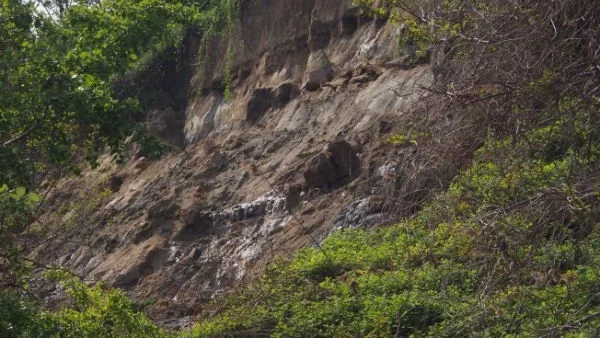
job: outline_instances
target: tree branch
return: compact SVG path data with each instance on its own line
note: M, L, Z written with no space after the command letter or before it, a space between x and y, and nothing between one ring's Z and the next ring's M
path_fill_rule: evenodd
M6 147L12 144L13 143L17 142L29 135L32 132L38 127L38 123L36 123L22 133L14 137L7 141L2 144L2 147Z

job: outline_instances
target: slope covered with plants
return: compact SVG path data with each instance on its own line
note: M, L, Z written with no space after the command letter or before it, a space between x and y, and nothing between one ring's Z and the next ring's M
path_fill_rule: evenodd
M330 236L319 247L302 250L291 260L283 259L269 267L260 279L224 302L219 302L188 335L196 337L221 335L302 337L307 336L355 337L360 336L494 336L597 336L600 325L600 211L599 206L600 150L600 7L596 1L401 1L363 2L374 14L396 21L405 28L406 38L399 43L415 45L415 59L431 52L438 83L429 89L449 115L470 115L475 123L467 128L488 130L469 167L456 177L448 190L401 223L373 231L347 230Z

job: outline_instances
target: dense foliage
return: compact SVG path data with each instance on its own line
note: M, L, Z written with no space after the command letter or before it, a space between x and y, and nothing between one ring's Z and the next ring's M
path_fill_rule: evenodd
M176 43L184 25L198 18L198 10L183 4L151 0L137 1L104 1L96 5L74 4L62 11L60 17L43 16L36 11L33 4L14 0L1 0L0 5L0 82L3 88L0 94L0 223L0 263L8 272L1 279L8 279L23 267L18 260L19 244L15 237L26 229L36 217L34 205L40 198L35 194L41 186L66 173L78 171L84 157L93 163L107 145L113 153L122 150L125 138L136 132L139 141L144 141L145 134L133 118L139 107L134 97L116 98L111 91L111 83L115 75L134 67L139 56L169 43Z
M37 243L27 243L29 228L36 220L44 198L56 180L67 174L77 174L86 163L94 165L99 155L108 152L122 154L128 142L138 142L146 155L159 155L164 146L151 137L139 122L140 104L136 97L116 94L115 85L119 77L126 73L141 71L167 48L178 49L187 28L196 26L206 38L216 36L223 27L230 27L236 8L236 0L105 0L101 1L69 0L34 1L0 0L0 154L0 337L85 337L158 336L161 332L122 293L99 286L89 287L63 276L64 288L72 298L71 306L54 313L42 310L27 291L30 274L34 268L53 269L26 257L24 249Z
M60 280L63 288L68 292L72 302L71 306L55 312L47 312L34 303L14 292L0 292L0 334L4 337L138 337L167 337L171 335L160 329L143 314L121 291L106 289L101 284L91 287L64 273L54 273L53 278Z

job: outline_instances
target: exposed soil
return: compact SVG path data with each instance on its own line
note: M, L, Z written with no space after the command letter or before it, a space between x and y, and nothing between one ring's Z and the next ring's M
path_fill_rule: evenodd
M119 166L110 158L105 158L100 169L62 180L46 211L44 223L63 225L54 230L58 235L32 252L38 259L51 264L61 264L90 279L103 280L128 292L133 298L150 302L149 313L166 326L177 327L189 324L187 317L192 316L214 297L232 290L276 255L290 256L300 247L312 245L335 229L388 224L413 212L427 196L418 192L442 188L452 178L457 157L465 156L461 147L468 135L457 132L452 141L437 139L439 131L449 127L451 118L430 111L427 87L435 80L430 66L393 62L406 55L396 47L398 28L364 17L359 9L342 0L262 0L244 2L243 14L233 35L214 42L215 49L190 77L182 77L176 87L186 91L187 101L153 109L148 115L148 122L161 136L181 147L156 162L134 157ZM234 47L232 99L225 101L220 84L224 73L224 50L231 42ZM388 142L389 135L410 133L416 123L428 131L401 143ZM430 153L426 145L446 142L448 151L444 155ZM330 63L310 64L311 55L326 56Z

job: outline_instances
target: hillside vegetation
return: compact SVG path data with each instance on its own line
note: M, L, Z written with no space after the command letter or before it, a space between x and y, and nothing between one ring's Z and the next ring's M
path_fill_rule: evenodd
M113 153L122 157L126 148L134 143L140 144L144 155L150 158L159 157L166 149L166 145L150 135L141 123L141 104L135 96L117 95L115 87L123 74L141 72L162 58L168 48L177 50L187 30L202 31L202 39L207 40L226 30L230 26L237 7L236 1L225 0L175 1L141 0L66 1L62 0L40 1L0 0L0 160L0 337L82 337L153 336L159 333L157 326L146 318L119 290L106 291L101 285L90 288L59 268L45 266L27 257L26 250L44 243L45 237L40 236L40 207L59 179L67 175L80 173L84 167L95 167L100 154ZM29 282L32 271L42 269L53 273L46 277L62 281L73 298L73 305L58 312L45 312L33 292L29 292Z
M117 75L139 70L181 40L187 27L198 26L207 39L227 30L238 7L233 0L196 1L106 0L97 4L54 2L55 15L43 16L34 7L15 0L0 0L0 79L4 89L0 95L0 337L156 337L183 336L370 337L543 336L594 337L600 334L600 4L595 0L428 0L357 0L365 13L400 25L404 33L398 44L414 46L414 61L429 57L437 82L428 90L445 116L469 116L466 127L482 133L478 149L444 193L415 208L415 214L401 222L372 229L345 230L329 236L317 247L302 249L292 258L278 258L255 280L229 296L207 305L193 329L175 333L163 330L145 316L141 305L134 304L120 291L100 285L90 286L63 269L42 266L26 257L22 236L35 219L41 192L67 172L79 172L83 158L93 165L103 151L123 152L132 133L148 153L160 156L165 146L147 134L138 122L139 102L133 97L119 97L112 91ZM27 286L33 268L45 270L45 277L60 282L71 301L56 312L44 308ZM399 149L407 144L405 135L391 136ZM428 136L432 131L423 126L415 133Z
M598 336L600 324L600 186L600 67L600 6L594 1L422 1L387 1L374 8L371 1L362 2L376 15L387 17L403 25L407 37L399 42L417 45L416 58L425 55L429 47L435 44L434 63L439 82L432 90L448 114L470 115L477 122L470 128L483 128L487 133L468 168L455 178L449 189L402 223L372 231L348 230L329 236L320 247L302 250L290 261L283 259L269 267L260 279L223 303L215 304L217 315L208 315L188 335L195 337L221 335L230 336L335 337L480 336Z

